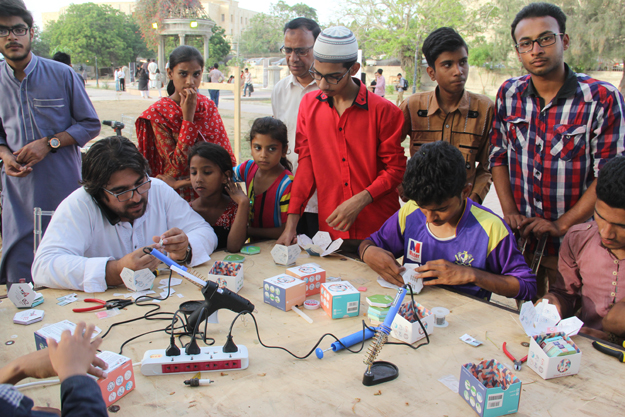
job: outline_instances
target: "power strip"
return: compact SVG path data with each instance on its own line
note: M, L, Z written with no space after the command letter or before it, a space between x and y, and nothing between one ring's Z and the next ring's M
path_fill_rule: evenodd
M231 353L224 353L221 346L201 347L201 354L193 355L186 355L183 350L179 356L166 356L164 349L146 351L141 364L141 374L149 376L184 373L190 373L246 369L249 365L249 361L247 348L242 345L237 345L238 351Z

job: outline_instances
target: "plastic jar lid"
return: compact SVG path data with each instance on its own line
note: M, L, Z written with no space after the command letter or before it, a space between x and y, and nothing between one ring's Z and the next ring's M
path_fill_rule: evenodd
M317 309L320 307L320 302L316 300L310 299L311 300L306 300L304 303L304 308L312 310Z

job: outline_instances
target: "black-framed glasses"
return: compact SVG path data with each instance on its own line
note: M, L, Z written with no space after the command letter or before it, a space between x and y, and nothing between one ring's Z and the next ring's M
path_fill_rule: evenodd
M534 43L538 43L540 47L546 47L555 44L558 36L563 36L565 33L552 33L540 37L536 39L532 40L529 39L521 41L515 45L516 48L519 53L522 54L530 52L534 48Z
M4 37L8 36L11 32L15 35L18 36L23 36L27 34L30 29L29 27L21 25L17 26L11 27L0 27L0 37Z
M293 53L299 57L303 57L307 56L310 50L313 49L313 46L309 47L301 48L292 48L286 47L283 45L280 49L281 52L285 55L289 55L293 54Z
M147 192L151 187L151 179L148 179L147 181L141 184L134 188L124 191L120 193L115 193L104 188L103 190L112 195L116 197L119 202L124 202L129 200L133 198L136 191L139 194L143 194Z
M314 79L319 82L323 79L325 79L328 84L336 85L340 83L340 82L346 75L350 73L352 66L350 66L345 73L340 76L332 75L334 74L327 75L323 75L318 72L313 68L310 69L309 72L313 78Z

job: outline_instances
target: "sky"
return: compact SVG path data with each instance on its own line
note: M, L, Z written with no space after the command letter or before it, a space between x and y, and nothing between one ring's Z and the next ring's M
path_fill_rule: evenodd
M89 2L91 0L57 0L53 1L47 0L24 0L27 7L32 12L36 23L41 27L41 12L53 12L58 11L61 7L73 4L80 4ZM320 24L327 24L336 14L336 1L328 0L284 0L287 4L292 5L298 3L304 3L316 9ZM239 0L239 7L260 12L268 12L272 3L275 3L279 0Z

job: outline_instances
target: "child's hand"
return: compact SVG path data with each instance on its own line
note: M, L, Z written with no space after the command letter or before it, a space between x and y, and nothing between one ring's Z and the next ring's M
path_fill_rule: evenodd
M63 381L68 378L75 375L85 375L90 369L96 357L97 349L103 340L99 337L92 341L90 340L95 327L92 323L87 327L84 322L79 322L76 327L73 336L68 329L62 333L60 342L57 343L54 339L48 339L50 361L60 380Z
M183 120L191 122L195 121L194 120L194 116L197 104L197 90L194 88L185 88L179 92L181 98L180 101L180 105L183 115Z
M225 189L228 194L235 203L240 206L246 203L249 205L249 200L247 195L243 191L239 183L234 182L232 178L228 178L225 187Z

